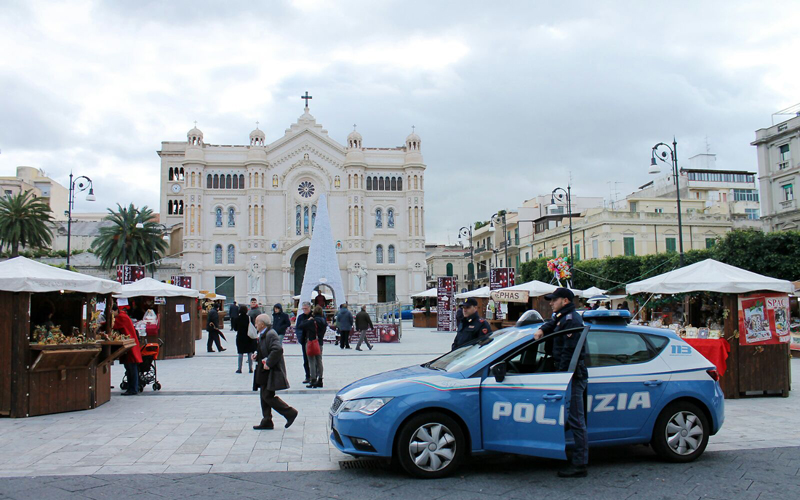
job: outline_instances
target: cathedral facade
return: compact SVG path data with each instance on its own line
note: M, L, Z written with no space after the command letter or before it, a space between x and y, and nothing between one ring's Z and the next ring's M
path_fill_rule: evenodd
M267 304L289 302L293 296L299 296L321 193L327 195L331 226L347 302L354 304L397 301L409 302L409 295L425 289L424 167L419 136L412 131L401 148L364 148L361 135L354 129L343 146L331 138L305 107L303 115L276 141L267 144L265 133L257 128L250 135L248 145L208 145L197 127L188 132L186 142L163 142L159 155L161 159L161 219L171 235L171 247L181 252L183 274L192 277L193 289L212 290L243 303L254 297Z

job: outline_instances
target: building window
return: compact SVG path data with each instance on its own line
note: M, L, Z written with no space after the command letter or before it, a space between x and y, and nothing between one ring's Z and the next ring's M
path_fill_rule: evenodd
M525 254L525 262L528 262L530 259L530 254L531 253L527 252Z
M402 191L403 189L402 184L403 180L402 177L398 177L397 182L397 189L398 191Z
M238 175L233 175L232 184L232 188L235 189L239 189L239 179Z
M575 246L574 253L574 261L577 262L581 260L580 256L581 250L581 246L580 244L576 244Z
M378 190L384 190L385 185L384 182L384 178L382 177L380 177L378 182L379 186Z
M227 223L228 227L235 227L235 210L233 207L229 207L228 210L228 218Z
M184 204L183 200L180 200L178 203L178 213L179 215L183 215L184 211Z
M655 210L654 208L654 213L662 214L663 212L663 208L656 208Z
M383 246L381 245L377 245L376 248L376 263L379 264L383 264L384 259L383 250Z
M595 240L592 240L592 258L595 259L599 258L599 242L597 239L593 239Z
M315 225L316 214L317 212L317 207L316 205L312 205L311 210L311 232L313 233Z
M758 191L754 189L734 189L734 201L753 201L758 202L759 198Z
M637 202L633 201L631 201L630 203L629 201L630 208L630 212L634 213L637 212Z
M788 184L783 186L782 185L784 197L784 201L789 201L793 200L793 186L792 184Z
M519 245L520 244L519 229L520 228L515 228L514 231L514 243L515 245Z
M564 246L562 249L562 256L566 258L568 255L568 247Z
M234 245L230 244L227 249L227 263L230 264L235 264L235 249Z
M379 208L377 208L375 214L375 227L378 228L382 228L383 223L382 218L382 210Z
M227 189L231 189L232 187L232 177L229 173L225 178L225 188Z
M239 176L239 189L245 189L244 176L245 175L241 174Z
M623 237L624 247L624 255L631 256L635 255L635 245L633 237Z
M666 251L669 253L674 253L677 251L676 248L676 238L672 237L667 237L665 241L666 241Z
M468 267L468 278L469 280L473 280L474 278L474 267L473 263L469 263L467 267Z
M277 188L278 186L278 176L273 174L272 183L273 188Z
M391 191L396 191L397 189L397 181L395 177L392 177L391 180Z
M215 210L215 226L218 227L222 227L223 225L223 217L222 208L218 206Z
M759 211L759 209L745 209L745 213L747 214L747 219L754 220L758 220L760 216Z
M308 205L303 208L303 222L304 234L308 234L309 232L310 224L309 209Z
M736 183L751 183L755 182L755 176L751 174L717 173L718 172L688 172L688 180L693 181L719 182Z
M366 184L366 189L368 190L372 190L372 179L371 177L367 177Z
M786 144L779 147L779 162L778 166L779 170L790 168L791 162L791 157L789 145Z
M706 249L710 249L713 248L716 242L717 238L710 238L706 237L705 240Z
M213 179L213 187L214 189L218 189L219 187L219 176L216 174L214 174Z
M558 250L554 249L552 251L552 257L555 258L557 257L557 251Z
M207 177L207 188L210 189L213 187L212 179L213 181L213 179L211 174L208 174Z
M394 212L393 208L389 208L387 211L387 228L394 228L395 226L394 216Z
M391 264L395 264L396 260L395 253L395 249L394 245L389 245L388 250L388 263Z
M296 235L299 236L302 234L301 225L301 206L297 204L296 209Z
M453 271L454 271L452 263L447 263L446 266L446 276L451 277L454 275Z
M215 247L214 260L215 264L222 264L222 246L218 243Z

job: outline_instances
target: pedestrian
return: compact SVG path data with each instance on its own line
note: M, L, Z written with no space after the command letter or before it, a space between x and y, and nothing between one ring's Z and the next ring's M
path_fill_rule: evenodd
M239 311L239 306L235 299L229 307L229 311L228 315L230 320L230 331L238 331L236 321L238 317Z
M341 349L352 349L349 343L349 339L353 326L354 320L353 316L346 303L341 305L339 310L336 315L336 324L340 337L339 342Z
M238 367L235 373L242 373L243 357L247 357L249 373L253 373L252 358L251 354L257 351L257 343L256 339L252 339L248 334L250 325L247 306L241 305L237 313L238 318L237 323L236 343L238 356Z
M276 332L282 344L283 342L286 331L291 325L290 319L287 313L283 312L282 306L280 303L276 303L273 307L273 328Z
M459 304L456 313L457 332L459 330L462 322L463 322L464 316L463 304Z
M366 311L366 305L362 305L361 309L356 316L356 328L360 333L356 349L357 351L361 351L360 345L364 342L371 351L373 347L367 338L367 331L374 328L370 315Z
M453 350L483 338L492 333L492 328L486 319L480 317L478 313L478 301L474 298L469 298L462 304L464 317L458 330L452 346Z
M115 303L112 308L112 313L113 319L112 328L122 332L135 341L135 345L122 357L121 361L124 365L126 374L127 386L126 391L122 395L139 395L139 385L138 364L143 362L140 347L139 338L132 321L124 309L119 309Z
M271 328L272 324L272 317L267 314L261 314L255 318L255 325L259 333L257 343L257 351L250 357L257 362L253 390L260 390L260 397L262 413L261 422L252 428L259 430L267 430L274 429L274 424L272 418L272 410L274 410L286 419L285 428L289 428L298 416L298 411L276 396L276 391L288 389L289 385L283 353L282 345L275 330Z
M306 301L301 304L302 313L298 315L295 321L295 334L299 344L300 344L303 357L303 365L305 373L305 378L302 383L306 384L310 383L310 373L309 364L306 347L305 324L310 321L313 321L313 317L311 313L311 306L310 302Z
M322 351L324 336L328 326L324 316L324 312L321 306L315 306L313 309L313 318L305 322L303 327L306 341L306 349L310 372L310 381L306 388L323 388L323 374ZM312 349L312 342L316 340L318 347L318 353Z
M227 350L221 347L220 337L225 338L218 326L220 321L219 322L218 304L214 303L208 313L207 325L206 328L208 333L207 352L214 352L213 349L212 344L216 344L218 353Z
M585 406L588 377L588 372L585 362L585 350L583 346L571 382L572 391L566 403L566 424L572 431L574 443L570 464L558 472L559 477L583 477L587 476L588 448ZM557 288L553 293L545 295L545 299L549 301L554 312L552 318L543 324L534 334L535 340L552 333L584 326L582 317L575 309L573 292L566 288ZM563 372L567 371L580 338L580 333L576 332L557 336L553 340L552 352L556 370Z
M258 315L262 314L262 310L259 306L257 298L251 298L250 303L250 309L247 314L249 318L251 323L255 324L255 320Z

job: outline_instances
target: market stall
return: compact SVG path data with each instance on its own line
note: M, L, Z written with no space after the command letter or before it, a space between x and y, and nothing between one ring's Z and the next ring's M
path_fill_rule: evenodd
M145 278L138 281L122 286L120 293L113 295L118 299L127 299L132 311L142 311L142 318L137 318L140 322L134 323L137 330L144 330L144 334L140 334L145 343L160 340L162 344L158 359L182 358L195 356L195 336L196 324L200 321L197 305L199 291L167 284L151 278Z
M436 308L437 288L434 287L425 291L410 296L414 304L414 309L411 314L413 319L412 326L419 328L436 328L438 318Z
M501 320L490 318L487 312L487 318L494 329L504 328L509 326L513 326L522 314L531 309L538 311L544 318L550 318L552 311L549 302L542 297L552 292L559 287L536 280L508 287L493 291L489 307L491 311L494 301L494 309L500 311Z
M111 333L110 322L102 323L102 314L110 304L110 294L120 290L119 283L57 268L21 257L0 262L0 384L0 416L23 417L95 408L110 399L110 363L129 349L133 340L119 338Z
M202 333L205 329L207 324L208 311L215 304L219 307L218 312L221 325L218 325L220 330L224 330L223 326L227 312L225 306L226 296L203 290L199 290L198 311L200 320L194 327L195 337L196 341L202 338Z
M710 259L702 261L646 280L626 285L627 294L650 294L641 302L650 312L649 326L673 329L691 345L716 365L725 398L737 398L748 395L777 394L788 396L791 381L790 366L789 294L795 290L790 282L760 275Z

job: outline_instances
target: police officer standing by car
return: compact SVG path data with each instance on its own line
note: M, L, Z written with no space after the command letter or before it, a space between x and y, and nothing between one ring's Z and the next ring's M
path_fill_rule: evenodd
M462 304L464 316L459 326L452 348L454 350L462 346L472 342L479 338L487 336L492 333L491 327L487 321L479 316L478 311L478 301L474 298L469 298Z
M566 422L572 430L574 441L574 447L570 465L558 472L559 477L585 477L587 473L586 465L588 461L588 441L584 402L587 390L588 374L584 359L585 351L581 352L572 380L572 392L568 401L568 412ZM566 288L558 288L552 293L544 296L549 301L554 312L552 318L546 322L534 333L537 340L546 335L565 330L584 327L583 318L575 309L573 292ZM576 332L558 336L553 339L553 357L556 369L563 372L569 370L570 363L580 338L580 330Z

